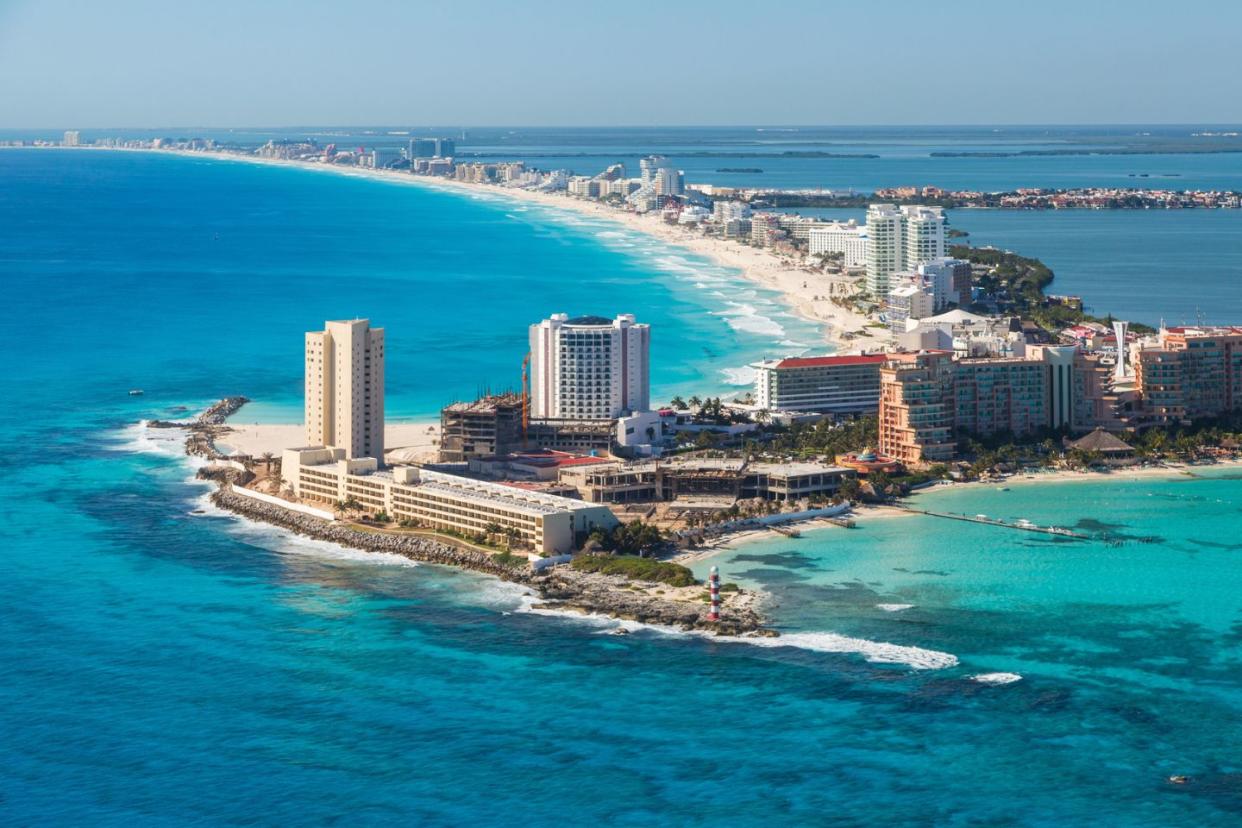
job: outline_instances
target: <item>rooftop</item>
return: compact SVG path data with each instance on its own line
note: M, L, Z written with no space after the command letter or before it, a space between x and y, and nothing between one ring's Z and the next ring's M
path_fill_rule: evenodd
M500 406L520 406L522 402L521 395L513 391L500 394L486 395L473 401L464 401L456 402L444 407L443 412L460 413L487 413L493 411Z
M1133 447L1123 441L1114 435L1101 428L1096 428L1095 430L1083 437L1070 443L1070 448L1103 453L1118 453L1134 451Z
M820 367L877 364L884 363L888 357L884 354L859 354L855 355L836 355L813 357L807 357L785 358L776 363L774 367L783 369L788 368Z

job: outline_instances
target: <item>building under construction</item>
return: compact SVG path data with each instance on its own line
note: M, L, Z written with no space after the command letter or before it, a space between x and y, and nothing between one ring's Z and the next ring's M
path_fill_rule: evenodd
M614 440L615 420L546 419L523 422L523 397L520 393L508 392L503 394L485 395L474 401L453 403L441 410L441 442L438 462L447 463L511 454L526 449L543 449L587 453L608 453Z
M511 453L523 447L523 400L521 394L510 392L502 394L487 395L470 402L455 402L441 410L441 442L439 454L439 462L465 462L471 459Z

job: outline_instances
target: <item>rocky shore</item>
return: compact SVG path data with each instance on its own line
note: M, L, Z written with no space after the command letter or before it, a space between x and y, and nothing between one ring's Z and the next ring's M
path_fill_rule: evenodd
M298 534L362 550L397 554L417 561L450 566L486 574L529 587L543 600L540 608L606 615L619 619L711 632L722 635L777 635L776 631L764 627L762 617L750 606L726 599L719 622L707 621L707 603L665 598L633 589L634 583L623 578L583 572L561 565L536 574L527 563L509 565L486 553L442 540L423 536L367 532L238 495L225 485L212 494L211 501L221 508Z
M243 396L231 396L219 400L191 421L150 420L146 422L146 427L166 429L171 428L185 429L187 433L185 449L187 455L202 457L210 461L226 459L228 458L215 447L215 439L231 430L226 424L227 419L251 400Z

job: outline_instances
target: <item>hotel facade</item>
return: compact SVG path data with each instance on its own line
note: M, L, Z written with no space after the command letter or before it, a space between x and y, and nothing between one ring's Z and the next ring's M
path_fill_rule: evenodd
M649 363L650 333L648 325L637 323L632 314L622 314L611 320L602 317L588 316L571 318L565 314L554 315L530 327L530 416L535 419L611 420L626 414L649 409L650 367Z
M1161 329L1155 342L1136 350L1134 362L1136 389L1143 401L1143 410L1153 425L1176 424L1242 410L1242 326L1181 326Z
M1031 346L1023 357L955 359L949 351L892 354L880 371L879 452L910 466L947 461L954 457L958 432L979 436L1010 434L1020 437L1048 428L1072 428L1075 424L1075 367L1079 355L1075 346Z
M809 255L838 254L842 256L842 263L846 268L862 267L866 265L868 249L868 229L852 220L846 223L840 222L821 223L811 226L807 233L808 249Z
M342 450L317 446L284 450L281 473L298 498L332 505L353 500L365 511L382 512L396 520L407 520L424 527L476 535L499 527L502 532L510 532L524 546L544 555L570 553L584 536L595 529L608 530L619 523L607 507L525 489L408 466L380 470L374 458L347 459Z
M764 361L752 364L756 372L754 397L756 406L771 411L811 412L829 414L852 414L873 412L877 409L880 391L880 369L887 357L882 354L790 358Z
M866 266L866 289L873 299L884 299L891 288L894 274L916 269L919 265L945 256L947 230L942 208L918 206L903 206L899 208L891 204L873 204L868 207L866 230L868 236Z
M328 321L323 331L307 332L305 336L305 431L307 445L341 448L347 458L372 457L382 459L384 455L384 384L385 372L384 329L370 327L368 320Z

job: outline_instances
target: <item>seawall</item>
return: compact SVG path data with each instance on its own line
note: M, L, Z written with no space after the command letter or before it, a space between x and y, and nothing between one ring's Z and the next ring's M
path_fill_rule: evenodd
M240 495L223 486L211 495L212 502L222 509L299 534L361 550L395 554L421 562L443 565L485 574L532 588L545 602L541 608L575 611L646 623L732 635L754 634L774 636L778 633L763 626L763 618L751 606L732 606L726 600L719 622L707 621L707 603L685 600L673 600L632 590L633 582L620 577L581 572L565 566L551 567L537 574L528 564L508 565L486 553L452 545L449 541L421 536L369 532Z

